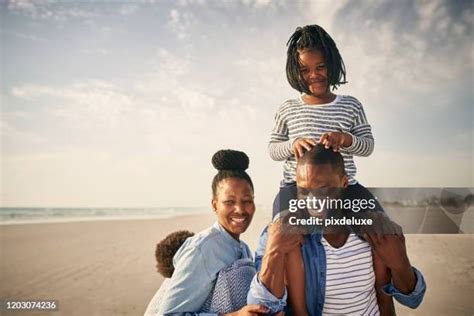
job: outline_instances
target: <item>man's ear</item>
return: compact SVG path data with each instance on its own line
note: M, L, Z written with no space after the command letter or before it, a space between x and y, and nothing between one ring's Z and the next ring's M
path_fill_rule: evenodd
M348 185L348 179L347 175L344 175L341 180L342 182L342 187L346 188Z

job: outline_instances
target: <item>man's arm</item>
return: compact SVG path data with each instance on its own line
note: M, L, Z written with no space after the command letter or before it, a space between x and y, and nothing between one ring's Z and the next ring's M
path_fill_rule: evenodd
M251 285L247 300L247 304L260 304L269 307L272 313L276 313L283 310L286 305L286 300L287 296L284 279L285 273L285 255L293 249L300 246L302 239L301 235L285 233L281 224L281 220L278 220L270 225L261 235L256 255L256 266L261 269L254 278Z
M422 275L418 270L411 266L406 250L405 239L402 233L394 234L384 234L366 233L364 236L371 246L374 251L386 267L390 268L391 278L391 282L385 285L383 289L385 293L394 297L401 304L411 308L416 308L421 304L426 290L426 284Z
M383 287L391 281L391 275L390 270L383 262L377 254L372 250L373 259L373 263L375 276L375 287L378 305L381 316L392 316L396 315L392 296L386 294Z

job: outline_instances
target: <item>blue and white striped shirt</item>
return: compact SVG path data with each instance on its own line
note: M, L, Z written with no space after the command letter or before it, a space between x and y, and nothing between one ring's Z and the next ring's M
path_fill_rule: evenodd
M310 138L318 141L322 134L332 131L343 132L352 135L352 146L340 149L345 163L345 169L349 179L349 184L356 184L355 176L357 170L352 156L368 156L372 153L374 146L374 139L361 103L355 97L337 95L334 101L326 104L310 105L304 102L301 97L284 102L277 111L275 118L275 124L271 134L268 148L271 158L277 161L285 161L284 168L284 177L282 185L296 181L296 162L292 149L293 142L299 138Z
M355 234L350 234L346 242L342 247L336 248L332 247L323 237L321 241L324 247L326 254L326 262L327 266L326 277L325 298L323 310L323 315L329 314L358 315L379 315L379 311L375 288L375 276L373 265L372 251L370 245L356 236Z

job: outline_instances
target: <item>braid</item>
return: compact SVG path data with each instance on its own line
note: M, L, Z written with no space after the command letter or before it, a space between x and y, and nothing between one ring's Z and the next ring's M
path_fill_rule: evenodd
M298 27L292 35L287 43L288 48L287 53L286 73L288 81L293 88L300 92L311 94L308 86L300 74L299 52L303 50L318 50L322 52L325 58L328 71L328 81L332 89L336 89L339 85L347 83L345 65L334 41L324 29L317 25L309 25L302 27Z

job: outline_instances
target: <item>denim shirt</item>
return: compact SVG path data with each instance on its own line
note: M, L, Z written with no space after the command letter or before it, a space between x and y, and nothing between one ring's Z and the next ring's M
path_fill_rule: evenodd
M201 315L209 315L217 316L217 314L209 313L200 313L200 309L212 290L218 274L220 270L230 265L237 260L243 258L252 258L252 254L246 243L234 239L221 225L216 222L213 226L187 239L179 249L173 258L173 263L175 270L171 278L169 287L162 302L160 314L165 315L178 315L182 316Z
M305 294L307 310L310 316L322 315L325 297L326 279L326 255L323 244L321 243L322 233L315 233L310 235L306 235L301 249L304 261L305 277ZM247 300L247 304L261 304L266 306L271 309L271 313L275 313L284 310L286 305L287 294L286 289L284 296L280 299L274 296L263 284L259 279L257 274L252 281ZM386 294L392 296L401 304L411 308L415 308L419 306L423 299L426 289L426 284L422 275L416 268L413 268L417 281L414 290L409 294L404 294L398 291L391 282L385 285L383 289ZM267 226L260 236L259 244L256 251L255 260L257 271L260 271L263 256L268 237Z

